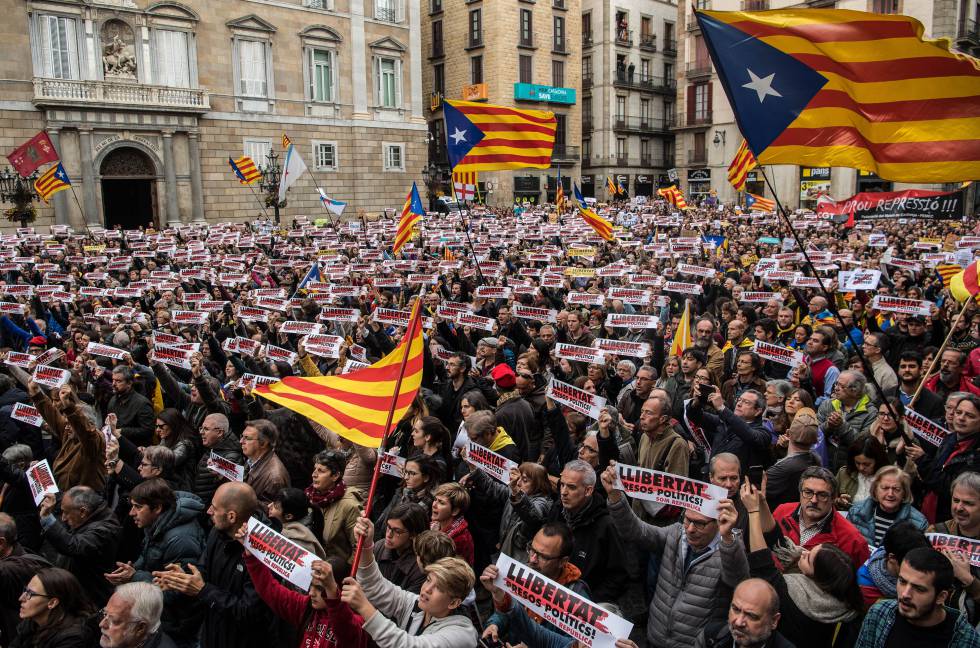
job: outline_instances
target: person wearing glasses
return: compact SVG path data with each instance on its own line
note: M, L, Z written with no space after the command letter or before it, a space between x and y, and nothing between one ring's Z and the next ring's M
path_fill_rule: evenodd
M151 583L137 582L119 585L100 614L99 630L101 634L99 642L101 648L174 648L175 644L162 628L161 617L164 606L163 594L160 589Z
M840 373L833 390L833 397L820 403L817 412L818 423L831 443L832 448L830 456L832 467L836 469L845 464L847 449L854 441L868 432L877 415L877 410L866 393L867 378L858 371L848 370Z
M873 372L876 381L883 391L881 395L872 385L868 385L868 393L876 404L883 402L884 398L894 396L898 390L898 377L895 371L889 364L884 354L887 349L887 338L885 334L880 332L869 332L864 338L861 348Z
M832 544L844 551L850 558L855 570L865 562L871 553L867 541L854 525L833 508L838 491L837 480L830 471L823 467L815 466L805 470L799 478L799 502L786 502L771 512L764 493L759 497L761 524L771 546L782 537L805 549L811 549L821 544ZM743 489L743 501L751 515L753 511L749 503L745 503Z
M90 632L85 623L86 618L91 615L93 609L79 582L72 573L63 569L51 567L39 570L28 583L20 596L20 620L15 638L3 638L7 648L87 648L91 641Z
M409 592L419 593L427 575L419 565L414 548L414 541L417 536L428 529L430 517L429 512L420 505L413 503L400 503L393 507L384 522L384 534L383 541L374 545L375 558L382 575L395 585Z

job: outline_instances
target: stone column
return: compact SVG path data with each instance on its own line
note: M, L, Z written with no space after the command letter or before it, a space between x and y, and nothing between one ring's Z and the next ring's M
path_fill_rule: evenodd
M59 225L65 225L69 224L68 204L68 195L64 190L54 195L53 199L55 215L55 223ZM47 132L52 143L60 158L64 159L60 144L60 131L56 128L48 128Z
M96 180L93 160L92 137L92 129L88 128L79 129L79 146L82 171L84 212L83 217L89 226L103 224L103 219L97 212Z
M411 115L412 119L424 120L422 89L422 61L426 60L422 56L421 42L422 44L420 15L421 13L420 0L404 0L407 6L409 25L410 72L411 94Z
M198 133L193 132L188 133L192 196L193 222L205 222L204 210L199 139Z
M173 131L166 131L162 132L164 148L164 155L163 159L165 183L165 200L167 221L166 226L170 227L180 224L180 218L177 197L177 187L176 174L173 145Z
M369 73L366 56L366 41L364 20L365 16L365 0L350 0L351 24L351 52L353 99L353 114L362 117L368 113L368 87L369 79L373 79L373 67Z

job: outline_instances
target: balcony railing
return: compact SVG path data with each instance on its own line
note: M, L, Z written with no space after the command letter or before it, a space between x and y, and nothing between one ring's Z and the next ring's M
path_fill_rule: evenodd
M615 165L619 167L624 167L629 166L629 158L625 156L617 156L612 160L615 160Z
M706 150L688 150L688 164L697 164L702 165L707 163L707 157Z
M629 47L633 45L633 34L632 30L618 28L616 31L616 36L615 41L617 45Z
M398 14L396 8L392 6L382 6L380 5L376 7L375 14L375 19L387 22L397 22L397 18Z
M965 19L960 21L958 32L958 40L967 41L976 44L980 44L980 29L976 20Z
M560 40L553 40L553 52L560 53L568 53L567 44L567 39L562 39Z
M579 161L580 157L580 147L558 144L554 145L551 158L553 162L560 162L564 163L569 162L573 163Z
M443 42L439 41L437 42L433 42L432 45L431 58L439 58L444 57L445 54Z
M713 117L710 112L691 115L681 115L676 124L670 125L673 127L681 128L703 126L712 124Z
M593 44L593 36L590 30L589 32L583 32L582 37L583 47L591 47Z
M639 74L630 75L628 71L620 69L616 71L614 79L614 85L648 91L671 92L676 91L676 83L675 79Z
M594 129L593 121L591 117L584 117L582 122L582 126L583 132L592 132Z
M696 31L700 29L700 26L694 14L692 13L687 15L686 20L686 30L690 32Z
M686 75L688 78L711 75L712 66L710 61L695 61L687 64L686 71Z
M657 50L656 41L656 34L645 33L641 34L639 48L645 50L654 52Z
M34 78L34 105L39 106L103 106L126 110L157 110L204 113L210 110L209 97L205 89L183 88L138 84L116 83L92 80L74 80Z
M614 121L614 129L621 131L632 131L642 133L666 133L670 127L668 120L663 118L626 116L617 116Z
M677 44L676 40L666 40L663 49L663 54L666 56L677 56Z
M583 74L582 79L582 89L590 88L593 84L593 76L590 72L586 74Z

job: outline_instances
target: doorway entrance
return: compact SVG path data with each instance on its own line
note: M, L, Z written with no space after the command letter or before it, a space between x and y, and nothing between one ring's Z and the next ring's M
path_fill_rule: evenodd
M118 226L122 229L136 229L140 227L150 227L159 228L157 215L156 177L152 161L139 149L124 147L110 152L103 161L100 168L103 207L105 227L111 229Z

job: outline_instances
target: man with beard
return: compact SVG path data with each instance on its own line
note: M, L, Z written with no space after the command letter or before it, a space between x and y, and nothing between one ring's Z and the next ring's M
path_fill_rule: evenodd
M712 375L714 383L719 385L723 383L724 367L724 354L715 342L714 338L716 326L712 318L702 317L697 320L695 329L694 346L705 354L707 359L706 366Z
M948 348L943 351L939 361L939 373L926 381L923 389L931 391L944 400L953 392L967 392L980 396L980 390L963 374L966 362L966 354L956 349Z
M954 573L950 561L935 549L922 547L908 552L900 567L897 586L897 600L883 600L871 607L863 623L855 648L975 648L980 646L980 635L971 627L963 614L945 605L953 586Z
M640 411L643 404L648 399L656 381L656 371L651 365L644 365L636 371L635 380L631 389L624 390L617 403L617 409L626 424L631 431L640 418Z
M470 358L465 353L459 352L452 355L445 363L447 374L446 382L441 385L439 392L441 400L441 405L436 413L438 417L449 430L457 430L462 419L460 403L464 394L478 387L469 375L470 365Z
M913 406L910 402L915 394L921 380L923 367L923 356L921 352L909 349L902 352L899 358L898 369L898 374L899 383L898 394L903 404L935 422L941 424L945 423L944 419L945 415L943 399L931 391L924 389L920 391Z
M786 346L792 341L796 327L793 309L783 306L778 312L776 319L778 329L776 339L779 344Z
M695 648L794 648L794 645L776 631L780 618L780 602L777 591L766 581L758 578L751 578L741 582L735 590L729 607L727 623L715 622L708 625L695 643Z
M741 319L736 319L729 322L727 329L727 341L722 349L723 355L723 373L725 382L736 373L737 358L742 352L753 348L753 341L747 337L747 326Z

